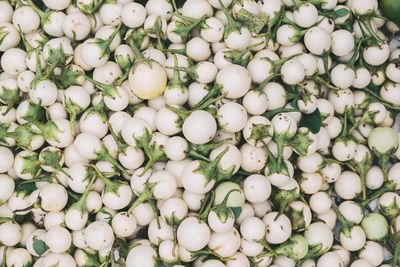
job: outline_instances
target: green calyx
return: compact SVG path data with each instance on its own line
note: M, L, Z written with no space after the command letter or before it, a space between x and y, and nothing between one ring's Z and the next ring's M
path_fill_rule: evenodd
M15 138L15 131L12 131L10 123L0 123L0 145L8 147L9 145L9 141L8 143L9 138Z
M175 11L174 15L180 19L175 21L176 25L176 27L173 32L180 36L183 42L186 42L194 28L201 24L205 19L207 15L204 15L198 19L194 19L177 13Z
M288 190L284 190L278 189L275 193L273 197L275 203L279 208L280 213L282 214L287 208L290 203L294 201L299 199L301 197L299 193L297 188L293 188L295 189Z
M38 159L38 155L37 154L32 152L32 153L29 154L25 156L21 156L22 164L22 169L21 173L24 174L30 174L34 177L35 177L39 174L41 167L40 168L40 163Z
M86 188L82 195L80 197L78 201L74 203L70 206L69 210L75 210L79 211L82 215L86 213L87 213L86 204L86 202L88 195L92 189L93 186L96 181L97 177L96 174L89 170L89 172L85 180L90 179Z
M140 51L139 47L142 47L144 41L147 36L147 33L141 28L137 29L130 29L126 34L124 40L125 38L126 43L130 46L133 51L136 60L140 60L145 58L144 57Z
M346 219L339 210L336 206L337 205L332 205L332 208L336 214L338 219L339 220L341 229L339 230L347 237L351 237L351 232L354 226L354 224Z
M289 258L296 260L300 260L306 257L308 252L308 243L306 239L301 235L295 235L275 249L275 252L279 255L283 255Z
M291 139L290 144L295 151L300 155L305 156L303 155L307 155L309 146L314 142L314 139L312 138L312 134L308 129L304 131L300 131L298 130L296 134L292 140Z
M221 170L219 166L220 162L222 158L226 153L230 147L226 147L212 162L207 161L199 160L199 166L194 172L202 174L206 178L205 181L205 185L206 185L212 180L220 181L224 179L226 179L232 175L233 171L232 169L229 169L225 171Z
M296 230L300 231L305 229L305 227L307 227L304 216L304 207L300 209L297 209L289 205L287 214L290 219L292 226L293 229Z
M70 121L70 126L72 134L74 135L75 131L75 127L76 121L78 115L83 112L83 109L78 105L68 99L65 99L64 102L64 106L66 110L69 115Z
M165 152L164 146L162 145L157 144L156 142L152 141L152 137L148 130L146 129L143 136L137 139L136 140L137 143L139 148L143 149L144 152L148 159L148 160L145 166L141 175L145 174L150 168L153 164L159 161L166 161L167 159Z
M61 87L66 88L77 85L82 85L83 80L84 78L84 74L85 73L80 70L76 69L75 70L73 66L70 65L64 68L63 68L60 75L53 75L54 78Z
M396 183L393 181L386 181L380 188L376 190L371 194L363 201L359 204L363 207L365 207L372 201L379 198L382 195L387 192L392 192L396 190Z
M8 88L4 86L3 85L0 89L0 102L6 105L7 105L7 109L4 113L4 115L8 113L14 106L16 104L20 102L22 98L22 96L21 91L17 88Z
M47 24L51 23L51 16L52 12L45 12L38 7L32 0L27 0L28 5L32 7L39 16L40 18L41 24L42 26Z
M110 46L117 34L119 34L121 25L118 25L109 37L106 39L95 38L94 40L90 41L91 44L95 44L100 48L101 52L100 56L103 57L108 56L110 53Z
M64 50L62 46L55 48L51 48L49 51L49 57L47 61L49 66L48 67L44 76L39 79L41 80L45 80L50 78L53 74L54 69L57 67L63 67L66 63L66 62L69 57L68 55L64 53Z
M103 4L104 0L92 0L91 2L87 4L83 4L81 1L77 1L77 7L85 14L90 15L94 15L94 13L96 13Z
M140 205L147 202L152 202L151 204L153 208L154 209L155 202L154 204L153 188L156 185L148 182L146 182L144 189L140 194L134 201L128 210L128 213L130 213L136 208ZM157 214L158 212L157 207L155 207L156 211L155 213Z
M235 218L235 216L231 208L227 207L227 202L231 193L236 192L240 192L240 190L236 189L232 189L226 194L222 202L211 209L211 210L215 212L221 222L225 224L229 217L230 218Z
M242 7L239 11L234 13L234 17L248 27L248 28L251 32L258 33L267 25L268 20L268 16L264 13L254 14L250 12L243 8Z
M3 41L7 36L9 33L10 32L6 31L6 26L1 26L0 29L0 45L1 45Z
M388 205L384 206L380 205L379 210L380 213L382 214L391 221L395 219L396 217L400 215L400 209L399 204L398 206L395 198L393 198L393 201Z
M27 124L20 125L16 128L14 133L13 135L18 146L24 149L32 150L32 141L36 138L40 136L40 133L35 132L32 128L33 125L30 123L25 123Z
M58 135L58 134L63 132L58 127L54 122L50 120L45 123L43 123L33 120L29 121L34 125L39 128L41 134L45 140L50 140L58 142L60 141Z
M227 20L227 25L225 26L224 37L225 38L226 38L233 32L241 32L243 26L240 22L235 20L232 14L223 4L221 0L218 0L224 14Z
M104 160L109 162L117 169L123 173L127 175L129 175L129 174L121 164L117 160L112 157L104 146L103 144L101 149L97 154L97 160Z
M133 63L133 60L128 56L119 54L115 56L115 60L116 62L119 66L124 72L128 72L131 67L132 67Z
M46 117L46 112L44 108L39 105L41 104L36 104L32 102L28 102L28 106L26 111L22 118L26 120L27 121L41 121L39 122L45 121Z
M262 145L264 146L270 138L272 138L273 137L269 135L270 129L272 127L271 125L261 124L253 124L251 131L251 134L249 139L254 141L256 145Z
M192 111L197 110L205 109L219 100L225 97L225 96L222 90L223 86L218 84L215 84L214 86L210 88L208 92L204 98L194 106L192 107Z
M188 155L193 157L194 158L200 159L206 161L210 161L210 159L208 157L212 150L224 144L224 141L220 141L222 142L212 143L212 142L201 145L197 145L191 144L187 152Z
M228 50L224 51L224 58L228 61L234 64L240 65L246 67L251 60L253 59L253 55L252 50L256 47L260 45L260 43L256 43L247 47L245 50L240 51L232 50Z
M168 105L167 103L166 108L167 108L171 111L175 113L176 114L178 118L176 122L176 125L180 127L184 124L183 123L187 117L191 114L192 111L190 111L181 106L176 106Z
M101 82L97 81L90 77L86 75L85 74L85 78L89 81L93 83L97 88L99 88L104 96L107 96L113 99L119 98L120 96L119 92L116 86L112 84L105 84Z

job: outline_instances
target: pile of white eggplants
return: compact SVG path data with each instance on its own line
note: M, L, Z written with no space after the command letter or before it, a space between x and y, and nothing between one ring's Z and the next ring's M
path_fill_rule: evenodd
M400 108L400 49L390 44L399 28L380 14L377 0L155 0L137 2L131 0L0 0L0 265L7 267L100 267L116 266L139 267L296 267L398 267L400 259L400 161L399 134L394 130L395 118Z

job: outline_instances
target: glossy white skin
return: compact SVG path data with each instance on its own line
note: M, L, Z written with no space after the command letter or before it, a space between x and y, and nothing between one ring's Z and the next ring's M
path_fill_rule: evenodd
M91 223L86 227L84 237L85 235L85 240L89 247L96 250L101 250L107 248L112 245L112 244L114 240L114 234L112 229L110 225L104 222L96 221Z
M266 231L264 221L256 217L250 217L243 220L240 226L240 231L242 238L243 238L249 241L257 241L263 239L265 235Z
M5 222L0 225L0 242L4 245L10 247L14 246L20 242L22 235L21 231L21 226L18 224L14 222L8 221L9 222Z
M320 257L317 262L317 267L322 267L326 266L339 267L343 266L342 263L340 256L338 255L334 252L327 252Z
M182 131L185 138L190 142L194 144L204 144L210 141L215 136L217 128L216 122L212 115L206 111L200 110L196 110L191 115L186 118L182 126Z
M257 174L255 174L248 176L244 181L243 185L243 189L246 200L252 203L261 203L267 200L269 197L271 193L271 185L269 181L265 176Z
M175 135L180 132L181 132L182 128L182 127L181 123L177 123L179 122L179 116L173 111L166 107L164 107L157 111L157 112L154 119L154 122L157 129L159 131L163 134L170 136Z
M358 68L355 73L355 78L352 86L359 89L365 88L371 81L372 77L371 78L371 74L367 69L363 68Z
M145 6L147 14L157 15L160 16L165 19L171 19L173 9L172 4L165 0L151 0L147 2Z
M240 246L240 235L238 231L234 228L231 229L231 230L225 233L212 233L209 240L208 247L213 251L219 255L223 257L229 257L233 255L233 254L237 252Z
M148 203L144 203L142 204L141 204L136 208L132 211L132 213L135 217L139 226L146 226L150 224L150 222L154 219L155 215L155 214L150 204Z
M0 149L0 158L2 159L0 163L0 173L4 173L6 172L12 167L14 159L14 156L12 152L9 148L1 146Z
M51 212L56 212L60 211L64 208L67 203L68 199L68 195L66 189L62 185L54 183L51 183L40 189L40 191L39 195L41 199L41 206L43 210Z
M400 81L400 71L399 67L396 63L392 62L393 63L389 63L386 67L385 72L388 78L394 82L399 83Z
M50 251L56 253L62 253L67 251L71 244L72 240L71 234L70 234L68 230L63 227L59 226L53 226L46 232L45 236L46 244L49 248Z
M344 64L339 64L332 68L331 73L331 78L333 85L334 85L341 89L345 89L350 87L353 83L355 79L355 71L348 67Z
M145 158L144 154L142 150L136 147L130 146L128 146L124 152L118 154L118 160L121 164L124 167L131 170L134 170L138 168L144 163L145 159Z
M206 84L210 83L214 81L218 72L218 68L214 63L207 61L202 61L195 65L194 70L195 72L198 77L193 77L197 82L201 83Z
M126 259L126 264L127 266L136 267L150 267L154 266L155 260L154 260L157 256L157 252L150 245L144 244L140 244L140 245L133 247L129 252Z
M165 240L160 243L158 250L159 257L165 262L177 262L178 259L179 261L179 246L176 245L174 241L170 240Z
M81 132L84 133L89 133L94 135L98 138L102 138L106 135L108 131L108 127L106 119L98 113L94 112L91 112L87 113L83 113L79 121L79 127Z
M234 64L223 67L219 72L216 77L216 83L223 85L223 92L227 98L236 99L242 97L249 91L251 83L251 78L250 74L247 69L239 65L232 65Z
M384 251L382 245L376 242L372 241L366 241L365 245L361 250L359 257L366 260L375 266L378 266L383 262L384 258Z
M182 160L186 158L186 152L188 149L188 142L183 138L179 136L174 136L169 139L168 140L165 147L165 152L167 156L170 160L178 161Z
M13 24L6 22L0 22L0 27L4 27L3 29L7 31L8 33L4 38L2 41L2 43L0 45L0 51L4 52L9 49L17 46L20 41L21 38L17 30L13 25Z
M7 252L7 256L5 260L5 263L9 266L24 266L28 265L32 263L32 257L30 253L24 248L16 248L12 250Z
M186 50L187 56L194 60L196 62L204 61L208 59L210 57L211 53L210 44L206 41L200 37L195 37L191 39L186 43Z
M15 183L13 178L12 178L6 174L0 174L0 203L4 203L13 195L15 187Z
M338 90L334 93L329 93L328 98L328 99L332 104L334 108L336 113L343 114L346 110L354 107L355 105L355 100L353 92L349 89L342 89Z
M196 251L200 250L206 246L210 240L211 234L210 229L206 223L200 222L198 218L194 217L188 217L183 220L180 224L177 229L177 239L179 244L185 248L190 251Z
M127 144L132 146L136 146L136 138L139 138L143 136L146 130L150 133L152 132L150 125L144 120L143 119L134 117L135 118L130 118L125 121L122 126L121 131L121 135L123 139Z
M353 227L350 231L350 236L346 236L342 231L340 234L340 242L343 247L349 251L356 251L362 248L364 245L366 241L366 237L365 233L361 227L357 225Z
M176 193L177 187L176 180L170 172L163 170L159 170L161 171L154 172L149 178L148 182L155 185L153 189L153 196L157 199L167 199L171 197Z
M283 214L279 215L278 212L271 212L266 214L263 218L263 222L265 223L266 227L266 235L265 237L267 242L271 244L280 244L284 242L291 237L292 229L291 223L289 219L286 215Z
M130 28L136 28L140 27L144 23L146 15L146 9L140 4L132 2L129 3L123 6L121 13L121 19L124 24Z
M263 169L267 161L267 155L263 148L260 148L252 146L248 143L244 144L240 147L240 151L242 155L242 163L241 168L246 171L253 173L257 173Z
M389 58L390 54L390 50L388 44L384 43L386 44L383 44L379 47L370 47L364 48L362 55L364 60L369 64L373 66L378 66L382 64Z
M225 26L222 22L222 21L217 18L213 17L211 17L206 19L204 23L206 26L200 30L200 34L202 38L208 42L213 43L218 42L222 40Z
M179 221L183 220L186 216L188 212L188 207L185 201L180 198L174 197L170 197L172 198L169 198L163 202L160 208L160 214L162 218L166 221L173 219Z
M209 182L206 177L201 173L195 172L199 166L199 161L194 160L185 167L181 176L181 180L183 188L188 191L192 193L199 194L204 194L208 192L212 189L215 184L215 180L212 180L212 178Z
M324 251L328 251L331 247L334 239L333 234L331 230L325 223L321 222L316 222L311 224L305 232L304 236L307 240L310 246L319 244L323 244L321 249Z
M66 36L71 39L75 38L77 41L85 39L87 37L91 30L91 23L88 17L82 13L71 13L66 16L64 20L63 27L63 31Z
M36 153L27 151L28 150L24 150L16 154L16 155L14 159L13 168L18 177L24 180L30 180L34 178L33 174L29 173L25 173L23 170L23 158L27 157L28 156L33 156L37 155Z
M317 55L319 56L328 51L331 47L331 38L328 32L327 32L323 29L319 27L313 27L309 29L308 29L305 35L304 36L304 43L307 48L312 54Z
M253 146L259 147L263 147L265 143L266 144L269 144L272 138L273 134L273 128L270 121L266 118L262 116L253 116L248 119L246 124L242 132L243 136L247 143ZM267 129L266 128L265 137L261 140L254 140L252 136L252 130L253 130L255 126L259 126L260 125L265 125Z
M361 180L359 176L355 173L350 171L344 171L339 177L334 186L335 190L336 193L342 198L348 200L350 200L356 197L356 195L360 194L361 192Z
M326 212L331 208L332 202L332 201L329 195L325 192L322 192L322 191L312 195L309 201L311 210L317 214L322 214Z
M115 210L119 210L124 208L128 206L132 199L133 195L131 188L127 184L124 184L120 185L117 192L109 192L103 191L102 196L102 200L105 207Z
M336 30L338 31L334 31L331 35L332 41L332 45L331 50L332 48L332 53L340 57L340 56L344 56L350 54L353 50L355 46L354 39L352 33L346 30Z
M264 94L266 95L267 101L267 110L271 110L278 109L284 107L287 101L287 96L286 92L284 88L280 83L274 82L268 82L263 89Z
M130 89L134 94L143 99L153 99L161 95L164 91L166 87L167 83L167 75L165 70L158 63L154 61L140 63L134 66L131 71L129 75L129 85Z
M6 50L1 57L1 61L0 61L2 69L8 74L14 76L19 74L27 69L26 62L27 53L23 50L18 48L11 48L7 50Z
M148 237L151 243L158 246L162 241L167 240L173 240L174 238L174 231L172 227L173 226L168 225L164 220L161 220L157 221L157 219L153 219L151 223L150 223L147 231L148 235Z
M40 19L39 15L35 12L33 8L29 6L22 6L16 9L15 9L13 14L12 21L14 25L14 26L19 27L24 34L30 33L36 30L40 27Z
M298 8L294 10L293 14L294 22L299 26L303 28L308 28L312 26L317 22L318 18L318 11L317 9L314 5L309 3L304 3L306 4L301 4Z
M220 167L222 171L228 170L233 167L233 173L236 173L239 169L241 165L242 160L240 151L237 147L231 144L225 144L216 148L211 151L209 157L211 161L215 160L227 147L228 149L224 155L223 155L219 164Z
M400 83L389 83L385 84L381 87L380 94L385 100L395 105L400 105L400 98L398 94L398 93L400 90Z
M214 210L211 210L208 215L207 218L207 222L210 228L213 232L220 233L225 233L229 231L233 228L235 221L234 215L232 218L231 216L227 217L225 222L221 221L217 214Z
M339 212L349 221L355 224L360 224L364 216L362 208L356 203L352 201L343 201L338 207Z
M0 10L2 14L2 18L0 19L0 23L7 22L11 22L13 13L13 8L10 3L9 3L6 1L0 3Z

